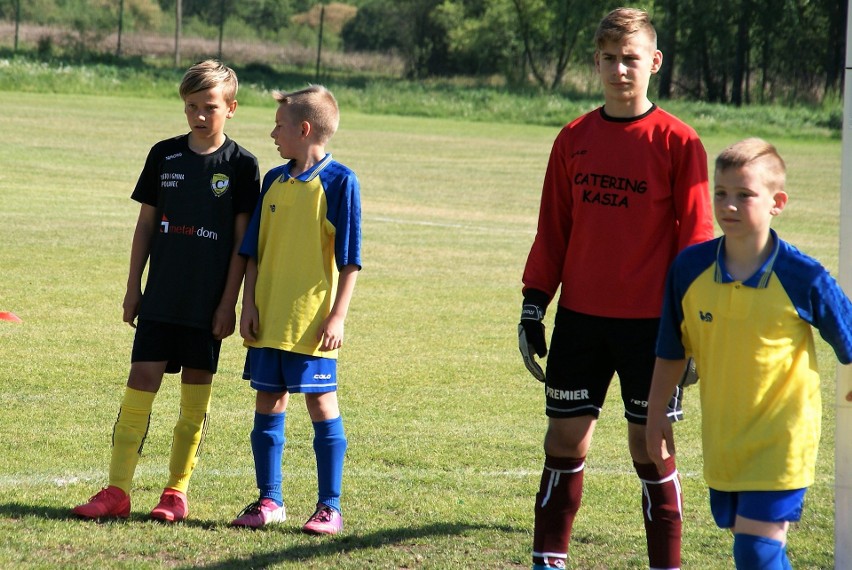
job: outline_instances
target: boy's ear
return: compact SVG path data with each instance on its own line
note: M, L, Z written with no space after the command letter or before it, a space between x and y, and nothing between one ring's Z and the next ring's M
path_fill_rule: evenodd
M659 50L655 50L653 54L652 64L651 69L651 74L656 74L660 69L662 65L663 59L663 53Z
M302 121L300 126L301 128L301 135L303 138L307 138L311 133L312 131L312 127L309 121Z
M775 216L781 213L785 206L788 200L788 194L783 191L779 191L774 194L773 198L774 204L770 211L771 215Z
M226 115L227 118L232 118L238 105L237 100L233 100L228 106L228 111Z

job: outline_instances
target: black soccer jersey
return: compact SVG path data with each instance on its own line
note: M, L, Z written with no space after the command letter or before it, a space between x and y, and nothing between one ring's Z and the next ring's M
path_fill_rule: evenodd
M237 214L253 212L259 192L259 171L256 157L229 138L218 150L208 155L195 154L188 146L188 134L158 142L152 147L131 199L156 207L160 225L152 240L148 265L148 275L138 318L209 329L213 313L223 293L234 242L234 221Z

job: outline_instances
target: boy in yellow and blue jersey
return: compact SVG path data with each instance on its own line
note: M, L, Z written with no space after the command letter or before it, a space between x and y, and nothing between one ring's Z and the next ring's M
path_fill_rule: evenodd
M661 465L664 446L674 454L671 425L665 414L671 391L678 383L686 356L694 355L700 386L705 481L710 488L710 507L717 525L734 533L733 555L737 568L752 570L792 568L785 549L789 523L800 520L806 490L814 481L821 420L820 386L811 326L817 329L844 365L852 362L852 304L822 264L780 239L769 222L785 208L788 198L785 188L786 166L773 145L754 137L729 146L716 158L714 200L715 218L725 235L682 251L669 271L657 348L657 360L649 398L647 432L648 453Z
M290 161L269 171L263 180L260 200L248 228L240 253L248 258L240 330L248 350L245 377L256 391L256 410L251 437L259 499L246 507L231 524L238 526L256 528L285 520L281 464L285 441L286 409L290 393L303 393L313 426L318 482L318 499L315 511L301 529L310 534L335 534L343 528L340 500L344 459L347 443L337 400L337 356L343 341L344 323L361 263L360 187L356 175L325 152L325 146L337 129L340 114L333 94L322 86L312 86L299 92L274 94L279 104L272 136L282 158Z

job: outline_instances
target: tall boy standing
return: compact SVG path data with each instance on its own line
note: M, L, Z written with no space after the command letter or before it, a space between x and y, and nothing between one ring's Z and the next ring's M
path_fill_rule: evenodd
M818 329L843 364L852 362L852 304L829 273L816 261L782 240L770 227L771 219L781 213L789 199L785 189L786 166L774 147L761 139L743 140L725 149L716 159L714 202L715 216L724 236L686 250L677 257L669 273L657 348L657 359L649 401L647 440L649 456L659 465L665 453L674 453L670 424L665 420L665 396L677 382L678 370L687 354L693 355L700 378L704 475L710 490L710 508L718 526L734 532L733 554L737 568L744 570L779 570L792 568L785 552L789 523L800 520L806 488L813 483L821 423L821 400L812 326Z
M311 534L335 534L343 528L340 500L344 459L347 443L337 400L337 356L343 341L344 323L361 265L360 187L354 172L333 159L324 148L338 128L339 110L334 96L322 86L312 86L299 92L275 95L279 105L271 134L282 158L290 161L269 171L263 179L261 199L249 225L240 253L248 258L240 330L248 348L246 377L256 391L256 409L251 437L259 499L249 504L231 524L255 528L286 519L282 488L282 459L285 441L286 409L290 393L304 393L306 405L313 425L318 484L317 508L302 528Z
M129 516L131 482L147 435L153 402L165 374L181 372L180 413L174 431L170 463L170 476L158 505L150 512L153 518L171 522L182 520L188 515L187 490L190 477L197 463L208 420L213 376L217 369L221 340L234 332L236 320L235 308L246 263L237 252L259 193L259 172L256 158L224 134L224 125L236 112L237 75L220 61L208 60L192 66L184 76L179 89L190 133L162 141L152 147L131 198L142 203L131 247L129 276L123 306L123 320L136 328L129 377L113 432L108 486L85 503L74 508L73 513L84 518L125 517ZM140 284L147 263L149 271L144 293Z
M569 123L555 140L544 180L537 232L523 275L524 302L519 330L519 346L529 372L545 384L548 427L544 440L545 462L535 505L533 568L565 568L573 521L580 506L586 454L613 374L618 373L628 426L628 447L642 487L642 503L650 568L679 568L681 536L681 492L673 456L658 470L648 456L645 444L646 403L654 364L654 350L666 271L678 250L713 237L708 188L706 152L694 130L652 103L647 96L649 80L662 66L662 53L656 49L656 33L645 11L620 7L602 19L595 36L595 65L603 88L605 105ZM561 286L546 376L533 356L547 354L543 321L546 307ZM670 413L674 420L681 414L677 400Z

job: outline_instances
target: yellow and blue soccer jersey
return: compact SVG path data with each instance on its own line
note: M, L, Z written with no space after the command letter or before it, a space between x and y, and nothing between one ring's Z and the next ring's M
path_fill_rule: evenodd
M335 359L338 351L320 352L317 332L335 300L340 269L347 265L361 266L361 216L359 183L354 173L327 154L318 164L296 177L290 177L290 162L266 173L262 185L261 196L250 223L239 254L257 259L258 269L255 299L259 314L260 331L256 341L244 343L248 347L264 347Z
M845 365L852 361L852 304L837 283L820 263L782 240L772 231L775 247L769 259L755 275L744 281L735 281L724 268L724 236L686 249L675 259L668 276L657 348L658 357L675 360L693 354L700 381L704 474L709 487L723 491L759 491L799 489L813 484L821 423L821 404L819 378L811 326L815 327Z

